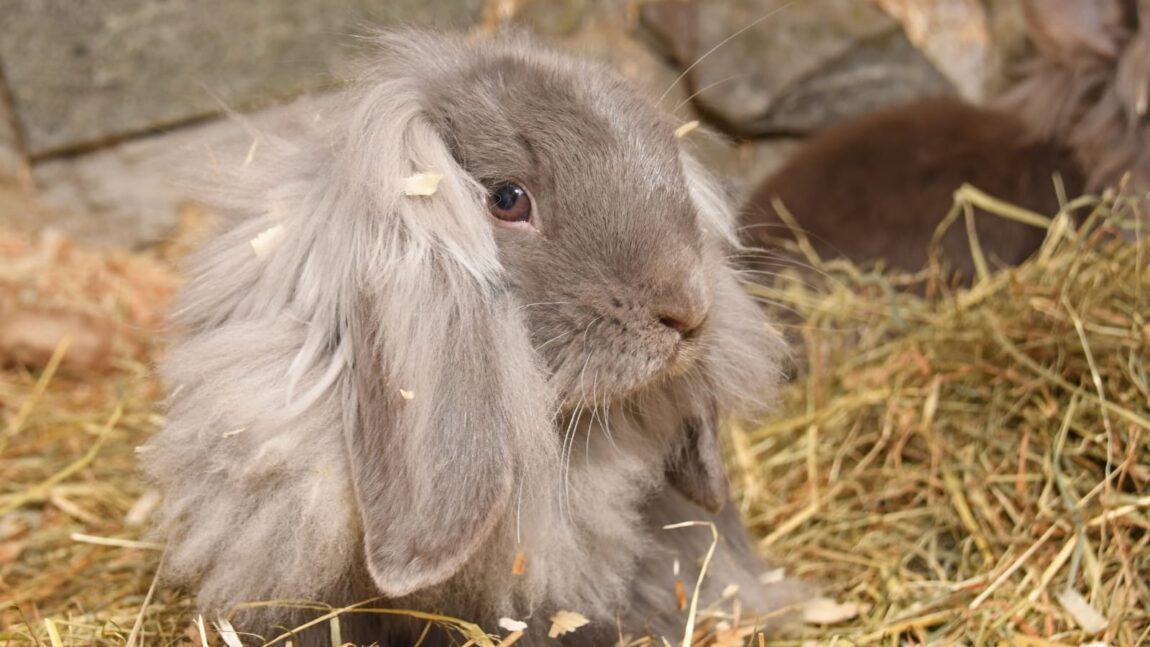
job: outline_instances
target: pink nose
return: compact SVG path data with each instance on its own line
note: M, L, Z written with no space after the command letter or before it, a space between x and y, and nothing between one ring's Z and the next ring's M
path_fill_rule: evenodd
M659 322L663 325L678 333L683 338L689 338L695 333L706 318L706 312L702 310L677 309L664 307L658 310L656 314Z

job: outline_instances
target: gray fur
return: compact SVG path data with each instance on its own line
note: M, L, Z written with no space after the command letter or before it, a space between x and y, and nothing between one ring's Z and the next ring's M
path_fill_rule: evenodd
M708 581L711 600L729 583L738 583L745 608L768 613L799 589L765 590L755 579L762 569L731 505L716 516L686 501L717 509L727 498L717 433L721 419L760 414L777 388L781 345L727 260L736 250L731 214L714 186L672 135L672 124L608 70L542 49L518 36L482 43L416 33L379 37L379 53L314 132L266 144L271 153L213 192L234 220L195 260L175 321L181 333L162 369L170 389L168 423L140 452L147 474L165 493L157 530L167 541L164 576L194 588L207 613L225 613L244 601L311 599L336 606L382 595L379 606L435 610L479 621L490 632L500 615L530 620L529 640L544 644L548 616L557 609L577 610L594 620L566 642L607 642L617 632L680 631L683 623L667 576L678 558L689 586L710 538L705 529L661 531L663 523L711 518L727 536ZM490 186L510 178L525 183L535 198L539 233L496 227L486 209ZM365 615L343 617L344 638L395 645L412 643L423 624ZM309 616L274 608L235 615L241 628L271 636ZM399 182L418 171L444 174L434 196L402 196ZM262 261L253 254L251 239L276 224L286 235ZM663 315L703 323L684 340L658 320ZM512 574L517 552L527 555L524 574ZM326 629L296 639L326 643Z
M1037 137L1064 142L1073 148L1080 163L1089 173L1087 190L1097 191L1116 186L1127 172L1131 175L1130 194L1143 196L1150 191L1150 0L1023 0L1029 34L1039 54L1018 86L998 100L998 105L1021 116Z

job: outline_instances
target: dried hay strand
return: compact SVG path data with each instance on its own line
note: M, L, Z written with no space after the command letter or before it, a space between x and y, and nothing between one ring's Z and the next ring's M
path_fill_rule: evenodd
M939 268L914 278L871 272L839 262L819 263L820 276L783 276L754 290L782 311L799 313L799 373L783 393L778 413L762 425L734 427L727 443L737 499L765 553L782 561L790 575L817 583L832 601L822 619L769 638L758 631L758 621L719 606L697 610L692 637L667 636L669 642L700 645L943 644L1050 646L1099 642L1123 647L1150 643L1150 381L1145 370L1150 356L1150 242L1106 235L1107 226L1077 230L1061 217L1053 220L1048 241L1036 257L1019 268L984 275L969 289L953 289ZM187 593L159 587L147 600L162 551L145 540L142 521L154 500L136 477L133 449L157 428L159 387L144 358L118 355L112 372L95 377L82 371L10 368L0 372L0 645L227 644L236 637L226 625L199 618ZM523 635L489 636L465 621L429 615L425 619L454 629L461 643L507 646ZM1125 214L1124 201L1087 199L1096 223ZM364 610L318 608L338 645L340 615ZM927 286L928 298L893 288L917 282ZM627 638L626 644L663 644L650 639Z
M136 478L134 450L157 426L156 403L161 393L149 367L177 278L170 265L152 255L82 248L49 231L36 236L6 228L0 228L0 421L0 644L124 644L155 567L156 546L139 540L147 506L154 505ZM164 594L152 610L178 609L181 616L173 625L160 613L149 615L151 635L184 631L191 606L174 596Z

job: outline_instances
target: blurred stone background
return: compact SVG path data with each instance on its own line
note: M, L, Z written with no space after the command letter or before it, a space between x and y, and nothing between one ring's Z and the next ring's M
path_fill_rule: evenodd
M725 179L736 200L785 158L800 137L837 120L917 96L955 93L977 102L1001 88L1025 44L1016 0L397 0L247 0L241 3L224 0L0 0L0 183L6 200L19 206L3 210L25 225L58 228L85 242L141 247L163 240L193 200L192 169L211 167L220 148L251 145L254 130L284 129L312 114L287 100L331 91L367 45L360 36L380 27L415 26L491 34L506 23L531 30L561 47L607 61L684 122L699 119L703 126L689 136L707 163Z

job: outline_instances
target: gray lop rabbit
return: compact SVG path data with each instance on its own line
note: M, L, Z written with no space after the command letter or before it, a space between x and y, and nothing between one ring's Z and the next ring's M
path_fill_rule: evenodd
M157 531L167 542L162 574L193 589L206 614L229 613L238 630L273 638L321 613L312 609L241 606L256 600L312 600L337 607L377 597L371 608L436 612L474 621L491 633L502 616L528 622L523 644L607 644L623 633L681 635L687 614L677 608L672 570L676 561L689 590L712 539L706 528L663 529L663 525L694 520L713 521L723 538L704 581L702 605L735 594L745 613L770 613L799 597L799 586L760 584L761 564L729 498L717 430L724 419L761 413L779 382L781 342L743 287L729 258L739 251L733 216L710 180L673 134L674 124L607 69L547 51L516 35L488 43L410 32L379 37L379 53L316 131L284 142L216 192L232 220L196 257L175 321L180 334L162 368L170 389L167 425L140 451L143 467L164 495ZM405 616L351 612L340 617L342 640L385 645L449 644L459 636ZM559 609L583 613L592 623L558 640L547 639L548 617ZM329 628L322 624L293 637L295 644L330 644Z

